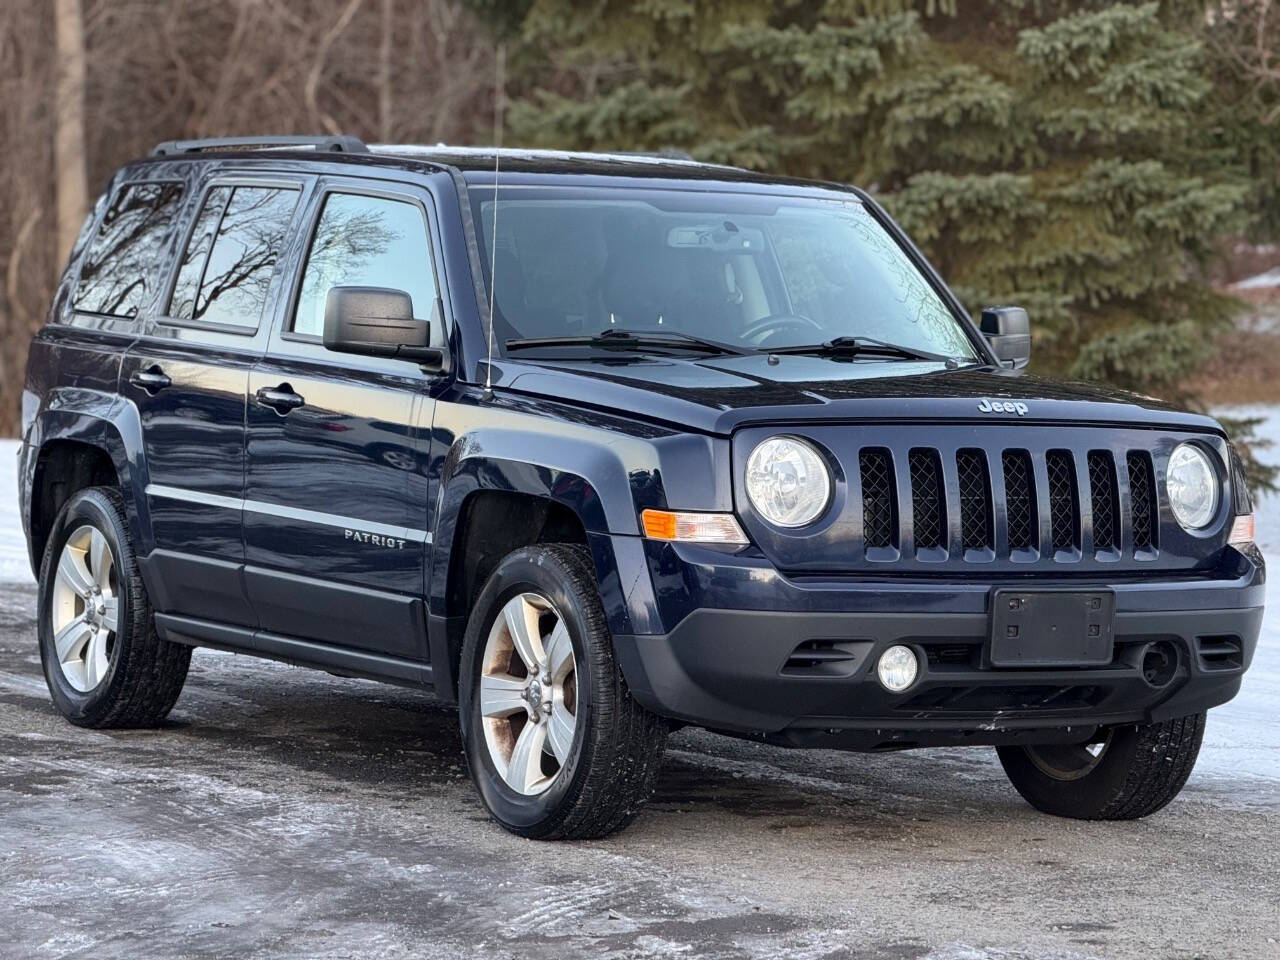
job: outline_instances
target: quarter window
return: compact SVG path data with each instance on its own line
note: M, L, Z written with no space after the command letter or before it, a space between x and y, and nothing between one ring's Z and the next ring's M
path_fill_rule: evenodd
M231 187L219 187L210 191L196 221L183 258L170 302L168 316L183 319L193 319L196 297L199 291L205 266L213 243L214 236L231 192Z
M171 298L169 316L179 319L256 329L263 311L274 270L297 202L298 191L288 188L244 187L217 187L210 191L196 220Z
M425 320L438 293L422 209L411 202L351 194L333 193L326 199L309 253L292 328L295 333L317 337L322 334L325 303L330 287L356 285L397 289L407 292L412 299L414 315Z
M161 263L163 246L178 214L183 187L175 183L147 183L125 185L108 208L84 258L73 302L78 311L128 318L135 317L154 291L157 267Z

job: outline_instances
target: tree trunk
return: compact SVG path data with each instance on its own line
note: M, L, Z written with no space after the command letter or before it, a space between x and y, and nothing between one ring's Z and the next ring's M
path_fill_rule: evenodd
M55 131L54 152L57 211L58 266L71 250L80 229L88 207L84 119L86 65L83 20L80 0L55 0L54 5L57 74L55 102Z
M393 55L392 39L393 27L394 0L383 0L381 15L381 33L379 51L379 127L378 136L384 142L390 142L394 139L393 128L393 89L394 75L392 59Z

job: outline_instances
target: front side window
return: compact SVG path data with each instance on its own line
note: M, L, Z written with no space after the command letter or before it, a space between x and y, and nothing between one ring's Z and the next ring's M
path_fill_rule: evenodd
M842 337L867 338L957 359L975 359L975 350L961 322L907 254L859 200L697 191L538 187L501 191L494 262L495 341L599 334L604 330L690 335L747 350L768 350L822 343ZM474 211L487 255L492 241L493 197L475 190Z
M73 301L74 308L79 311L126 318L134 318L154 292L163 258L163 246L178 215L183 188L178 183L137 183L124 186L107 209L84 257Z
M271 280L299 194L292 188L225 186L211 189L195 222L170 300L169 316L179 319L256 329L263 313Z
M426 320L438 295L425 221L421 209L412 202L353 194L333 193L327 197L312 241L292 327L294 333L309 336L322 336L327 292L334 286L369 286L402 290L411 296L415 316Z

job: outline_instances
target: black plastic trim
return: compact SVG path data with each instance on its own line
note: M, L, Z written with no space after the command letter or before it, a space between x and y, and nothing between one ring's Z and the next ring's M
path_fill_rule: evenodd
M249 654L300 666L322 669L338 675L370 679L414 687L433 687L431 665L415 661L259 631L188 617L166 614L155 614L157 630L164 639L172 642Z
M616 654L633 695L648 709L670 718L723 731L762 735L809 728L879 731L874 743L851 740L848 749L881 749L882 741L904 746L928 746L955 741L932 738L936 732L968 730L973 742L996 743L1002 730L1035 728L1043 730L1150 721L1195 713L1229 700L1236 693L1255 647L1264 609L1260 606L1219 609L1118 612L1115 623L1116 655L1109 664L1091 667L995 669L977 664L932 664L926 654L930 645L988 642L989 613L810 613L700 608L689 615L667 636L614 636ZM845 676L785 676L781 670L799 642L816 639L869 643L855 671ZM915 648L922 664L919 679L902 694L890 694L875 680L875 662L884 649L896 643ZM1152 689L1128 654L1154 639L1168 639L1180 650L1179 673L1168 687ZM1227 633L1242 638L1241 666L1237 669L1205 672L1197 659L1198 637ZM1090 693L1032 707L1022 705L1029 687ZM975 696L976 706L942 704L956 691ZM939 706L928 706L928 693L939 692Z

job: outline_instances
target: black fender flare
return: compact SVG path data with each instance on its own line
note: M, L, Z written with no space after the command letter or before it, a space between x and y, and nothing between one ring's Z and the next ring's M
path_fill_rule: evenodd
M51 392L33 420L26 438L20 476L20 493L23 521L27 531L33 570L38 570L40 558L33 555L35 541L31 535L30 522L37 472L42 461L41 453L53 442L67 440L100 449L113 463L125 505L130 531L140 556L149 553L152 542L150 518L143 490L146 484L146 469L140 417L135 406L117 395L103 391L78 388L66 388Z

